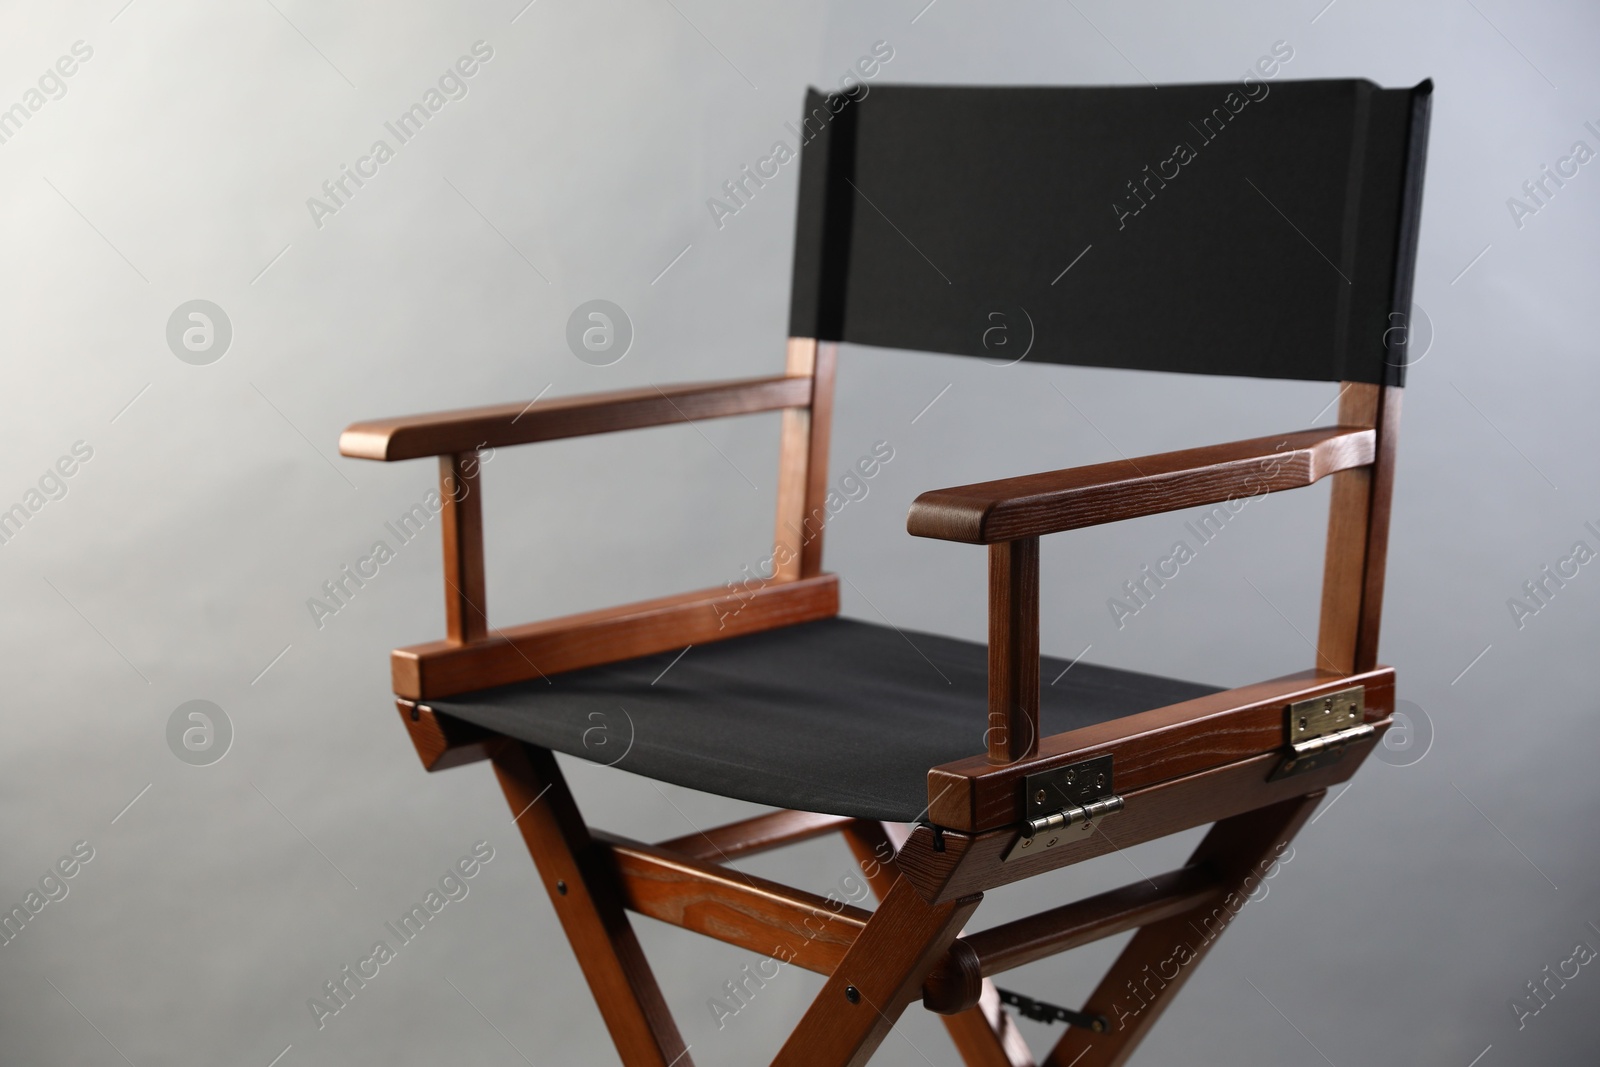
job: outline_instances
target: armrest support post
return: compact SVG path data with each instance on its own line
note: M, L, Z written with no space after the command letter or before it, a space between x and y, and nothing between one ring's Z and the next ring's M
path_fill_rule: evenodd
M487 634L481 479L478 452L470 451L440 456L440 486L446 618L448 640L453 644L467 644L483 640Z
M822 573L823 528L826 521L827 467L837 344L808 338L790 337L787 352L786 377L807 379L811 389L809 405L784 409L779 464L779 482L774 540L774 577L780 581L814 577Z
M989 762L1006 765L1037 754L1039 743L1040 660L1039 655L1039 537L1029 537L989 545L989 670L988 687L989 721L986 737Z
M1371 670L1376 664L1399 416L1402 388L1346 381L1341 387L1339 420L1342 425L1366 428L1376 435L1373 464L1340 471L1333 475L1316 668L1349 673Z

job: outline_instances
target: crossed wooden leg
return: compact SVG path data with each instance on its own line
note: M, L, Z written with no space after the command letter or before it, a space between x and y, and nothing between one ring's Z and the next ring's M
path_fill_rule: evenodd
M958 1014L941 1016L948 1032L964 1062L970 1067L1035 1067L1033 1058L1010 1015L1004 1011L993 983L985 979L979 1005ZM893 859L896 849L887 829L881 823L860 821L844 829L843 834L873 889L880 899L885 898L898 877Z
M1044 1061L1044 1067L1114 1067L1127 1063L1139 1043L1227 925L1251 889L1246 884L1251 877L1259 880L1303 825L1324 795L1319 791L1216 822L1191 858L1190 864L1208 863L1220 876L1228 892L1222 904L1208 904L1140 928L1091 997L1083 1010L1104 1015L1111 1025L1104 1035L1071 1027Z
M589 833L550 751L508 739L497 742L492 755L495 770L532 857L623 1062L633 1067L693 1067L687 1051L625 913L614 873L596 858Z
M525 840L623 1061L631 1067L693 1067L625 913L618 877L581 818L551 752L507 739L490 745L495 769ZM932 905L895 868L895 847L882 824L857 820L841 829L881 901L775 1059L772 1067L858 1067L867 1063L907 1006L919 997L929 972L945 955L982 898L978 895ZM1263 876L1322 799L1319 791L1216 822L1189 862L1211 868L1227 896L1141 927L1084 1008L1111 1021L1106 1034L1069 1028L1042 1067L1111 1067L1124 1064L1251 891L1250 882ZM978 1006L942 1018L968 1067L1034 1067L1034 1061L990 981L984 980Z
M919 997L926 973L947 949L982 898L980 893L940 905L927 903L909 881L898 878L774 1060L772 1067L862 1067L871 1057L908 1004Z

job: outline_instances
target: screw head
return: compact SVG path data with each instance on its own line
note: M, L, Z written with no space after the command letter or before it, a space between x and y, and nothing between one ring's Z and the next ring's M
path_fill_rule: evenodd
M1065 783L1070 786L1076 782L1076 772L1069 770L1065 776Z
M1047 800L1047 792L1043 788L1039 788L1034 794L1033 799L1035 803L1042 804Z
M861 996L859 991L854 985L847 985L845 992L846 999L851 1003L855 1004L859 1003Z
M1106 778L1104 774L1098 774L1096 778L1096 788L1104 788L1106 784Z
M564 896L568 894L568 887L564 880L558 880L556 884L556 888L559 895Z

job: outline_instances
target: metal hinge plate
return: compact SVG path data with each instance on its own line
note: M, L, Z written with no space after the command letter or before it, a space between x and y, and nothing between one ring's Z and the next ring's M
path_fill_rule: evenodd
M1092 828L1092 820L1121 811L1124 799L1114 793L1113 758L1108 754L1071 765L1025 776L1023 783L1026 817L1020 835L1003 857L1004 861L1050 849L1069 840L1074 840ZM1074 826L1079 828L1073 834L1067 832Z
M1364 686L1354 686L1328 694L1296 702L1286 707L1287 756L1268 778L1273 781L1301 774L1327 766L1341 759L1348 744L1373 736L1376 732L1375 727L1364 722Z

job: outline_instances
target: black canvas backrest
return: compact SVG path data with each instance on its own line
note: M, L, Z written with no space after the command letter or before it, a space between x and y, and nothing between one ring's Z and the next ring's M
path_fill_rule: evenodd
M807 93L790 334L867 345L1031 361L1230 375L1403 384L1404 329L1410 301L1431 84L1391 91L1362 80L1252 81L1179 86L1066 88L858 85L856 97Z

